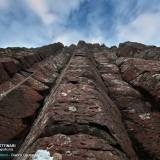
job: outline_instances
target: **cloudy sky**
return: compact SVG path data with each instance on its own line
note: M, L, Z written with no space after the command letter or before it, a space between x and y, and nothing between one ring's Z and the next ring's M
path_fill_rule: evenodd
M73 43L77 43L81 39L82 39L88 42L97 42L104 43L109 46L124 41L136 41L148 44L152 44L160 46L160 0L90 0L0 0L0 47L17 46L35 47L59 41L64 43L66 45Z

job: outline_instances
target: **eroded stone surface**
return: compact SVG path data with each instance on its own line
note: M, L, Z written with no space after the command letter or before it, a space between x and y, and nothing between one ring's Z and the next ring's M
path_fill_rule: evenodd
M119 47L113 47L109 48L104 45L94 44L87 44L83 41L80 41L77 46L73 45L66 47L59 43L34 49L16 48L0 49L0 73L1 71L0 80L0 130L5 131L0 134L0 138L9 141L21 137L24 133L32 124L36 116L38 116L33 126L21 147L19 153L35 153L40 149L48 150L54 159L61 160L104 160L138 159L153 160L159 160L160 154L160 131L159 110L160 102L159 98L160 78L160 62L159 64L160 51L159 47L152 46L148 46L138 43L127 42L119 45ZM26 160L27 157L19 158L15 160ZM76 54L69 60L72 54Z
M36 141L32 146L27 152L35 153L37 149L45 149L47 148L54 159L58 158L62 160L62 159L71 160L75 159L76 160L94 160L92 159L99 160L125 160L129 159L125 156L126 155L121 153L102 139L92 136L85 134L77 134L69 136L62 134L59 134L49 137L42 138Z
M0 140L6 142L12 140L16 138L21 142L21 137L24 137L24 132L26 135L27 131L32 124L37 112L40 108L41 104L45 98L47 92L45 91L49 90L49 86L34 78L34 74L43 68L43 72L40 73L47 79L52 79L52 82L54 82L56 77L53 77L53 74L57 74L60 68L63 68L67 60L68 56L63 56L63 59L61 59L63 53L54 56L54 51L48 54L48 57L38 58L37 52L27 53L28 52L9 53L2 56L3 58L0 59L1 76L2 82L0 85L0 113L1 117L0 130L3 131L0 135ZM58 66L60 67L55 69L55 67L53 63L55 60ZM27 70L23 70L29 67L33 67ZM41 52L40 55L45 54ZM28 71L32 69L32 72ZM5 83L4 80L8 80ZM49 54L51 54L50 58ZM24 64L24 68L23 67Z
M158 125L160 124L158 121L159 113L152 112L156 107L157 94L154 86L156 86L159 82L153 79L149 81L159 70L159 61L137 59L135 58L118 58L116 61L117 67L114 63L114 68L119 68L119 72L115 72L114 70L108 70L107 64L103 65L102 61L107 61L107 57L103 54L103 60L99 60L98 54L95 54L95 57L98 64L101 75L108 89L109 95L121 110L123 120L130 136L131 137L136 150L139 155L140 159L159 159L159 152L160 154L159 145L159 139L160 128ZM153 97L149 98L145 92L141 92L143 89L150 93ZM143 88L141 89L135 88L133 87L138 87ZM147 78L144 78L145 73ZM143 75L143 79L141 76ZM151 102L155 101L155 103Z
M148 96L152 97L153 101L154 101L155 105L153 109L158 110L159 110L159 105L158 105L160 101L159 97L160 97L159 93L160 75L159 76L160 66L160 62L158 61L149 60L133 59L125 59L123 63L120 65L120 69L122 74L123 79L134 86L135 87L139 88L139 90L145 95L143 96Z
M62 134L70 139L70 135L74 137L74 135L84 134L87 136L92 135L93 139L90 141L86 137L86 146L91 143L97 145L97 140L101 139L101 141L106 143L106 147L111 147L112 153L99 148L100 151L93 151L86 148L79 151L79 144L78 142L82 140L79 136L70 147L76 147L75 152L77 152L78 156L74 155L69 158L74 159L92 159L90 158L99 159L104 159L108 156L109 159L138 159L134 151L130 140L124 127L122 122L120 113L114 105L106 98L107 94L103 90L101 93L101 86L99 83L99 79L93 71L92 62L88 56L87 57L85 53L81 55L78 54L73 57L61 81L55 94L51 94L47 103L47 106L40 118L34 127L29 135L28 139L34 139L39 142L47 137L51 138L57 135ZM56 142L61 146L62 150L68 151L66 146L62 144L66 142L64 138L63 141ZM59 153L54 146L53 148L53 153ZM32 146L40 147L35 141ZM63 159L67 159L66 155L62 154ZM101 153L105 157L99 157ZM30 152L31 150L26 152ZM67 153L71 153L71 151Z

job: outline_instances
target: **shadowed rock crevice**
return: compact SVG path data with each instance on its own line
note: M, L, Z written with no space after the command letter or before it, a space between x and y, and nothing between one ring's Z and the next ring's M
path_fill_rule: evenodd
M116 145L117 144L116 140L112 135L109 130L109 129L104 126L103 126L96 124L91 124L93 123L87 124L82 124L78 123L72 124L62 124L62 122L58 122L61 124L56 123L56 124L49 125L49 127L45 127L44 131L43 132L39 137L40 138L45 137L49 137L53 135L59 134L72 135L80 133L82 133L90 135L101 138L105 140L110 144L112 145ZM121 150L122 152L122 149Z
M159 109L160 103L160 102L157 102L154 96L151 95L148 91L143 88L134 86L132 85L133 88L138 91L143 95L143 100L149 102L151 105L151 111L154 112L160 112L160 107Z
M145 149L142 144L143 143L139 143L139 142L132 132L128 132L130 137L131 137L134 148L140 160L149 160L153 159L154 160L159 160L157 158L146 150Z

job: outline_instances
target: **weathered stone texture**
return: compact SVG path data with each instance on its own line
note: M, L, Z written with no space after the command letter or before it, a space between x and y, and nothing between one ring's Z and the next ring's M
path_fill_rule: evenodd
M55 44L33 49L19 48L14 48L0 49L0 131L0 139L7 143L18 139L22 142L18 142L21 146L18 153L26 153L34 154L40 149L48 150L53 158L57 160L154 160L160 160L160 73L160 47L149 46L138 43L128 42L120 44L118 48L114 46L109 48L104 45L94 44L88 44L81 40L77 45L72 45L69 47L65 47L60 43ZM32 160L32 157L18 157L14 160Z
M15 138L21 140L21 139L32 124L34 119L44 100L46 95L49 91L50 87L49 85L42 82L33 77L40 77L40 76L44 77L47 82L51 81L53 84L60 70L66 63L69 56L63 54L65 53L60 53L56 56L56 50L51 53L49 53L51 57L47 57L43 60L39 59L40 60L36 60L30 55L25 54L25 53L21 55L26 63L31 68L25 71L21 64L17 63L17 60L10 58L4 58L0 59L1 73L0 77L2 80L0 86L0 114L1 118L0 129L2 131L0 134L0 141L7 142L14 140ZM13 58L17 53L19 56L19 52L12 55ZM38 53L36 52L32 55L34 56ZM25 57L30 57L26 61ZM21 66L16 69L16 65ZM56 65L52 62L56 61ZM41 74L42 75L37 74L39 71ZM38 54L43 54L42 52ZM40 72L42 70L44 72ZM5 56L11 56L10 55ZM23 69L23 71L20 70Z

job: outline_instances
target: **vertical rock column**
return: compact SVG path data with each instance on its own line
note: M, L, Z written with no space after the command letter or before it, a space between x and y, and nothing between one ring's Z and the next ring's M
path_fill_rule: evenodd
M30 68L26 70L22 70L14 74L12 78L5 82L0 85L0 130L3 132L0 132L0 139L1 143L17 143L17 149L28 132L34 120L41 109L44 100L50 90L54 85L54 83L59 75L61 71L67 62L70 56L71 55L66 53L62 52L57 55L51 56L40 62L34 65Z
M119 108L122 114L122 117L125 125L132 140L134 146L140 159L150 160L151 159L159 159L160 155L159 146L160 146L159 139L160 131L159 114L160 113L153 111L157 109L156 100L158 101L158 94L157 90L158 90L157 86L159 82L156 78L159 66L159 62L148 60L128 58L121 58L117 59L117 61L109 59L110 53L104 53L98 52L100 53L93 53L97 64L97 68L101 74L101 76L108 90L108 93L111 98ZM147 95L148 91L153 96L149 98ZM146 92L142 92L140 91L146 90ZM137 89L139 88L145 88L143 89Z
M46 101L44 109L40 114L20 150L19 153L27 153L34 154L41 149L49 151L51 156L56 159L57 155L60 160L94 160L92 159L101 160L122 160L137 159L125 129L121 120L121 114L115 105L110 100L106 98L106 93L102 90L98 75L95 74L92 62L88 57L86 53L81 53L80 50L75 53L64 70L57 84ZM29 160L31 157L18 158L18 159Z

